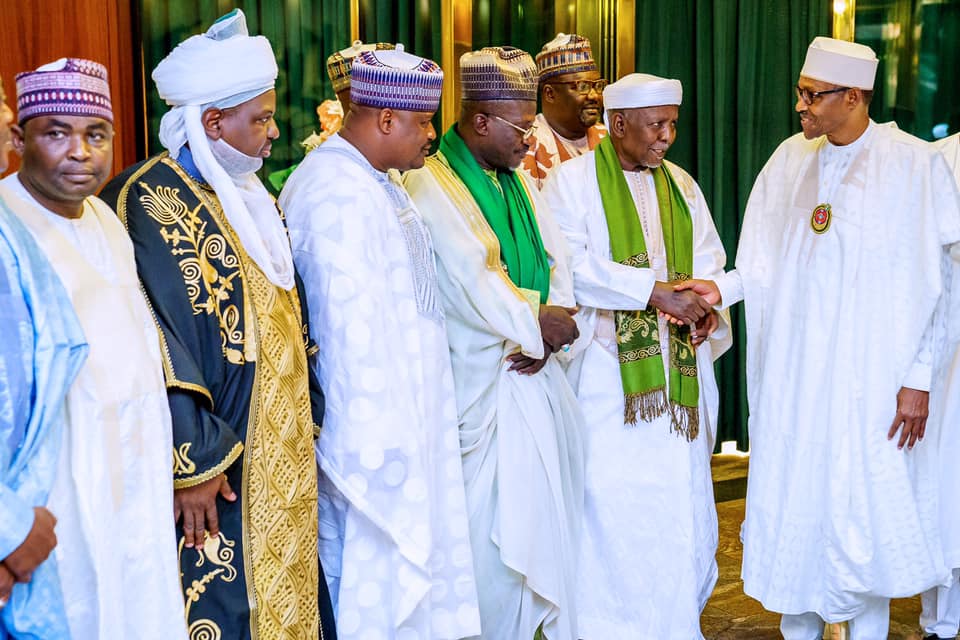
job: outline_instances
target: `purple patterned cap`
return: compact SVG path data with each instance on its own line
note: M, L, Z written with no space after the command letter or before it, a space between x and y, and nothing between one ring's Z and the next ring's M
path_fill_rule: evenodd
M444 73L434 61L405 53L402 44L398 44L395 50L365 51L358 54L353 60L351 70L350 101L355 104L380 108L390 108L403 111L434 112L439 108Z
M16 75L18 123L22 124L33 117L55 114L98 117L113 123L113 115L106 67L99 63L81 58L62 58L54 62L41 66L35 71L22 72Z

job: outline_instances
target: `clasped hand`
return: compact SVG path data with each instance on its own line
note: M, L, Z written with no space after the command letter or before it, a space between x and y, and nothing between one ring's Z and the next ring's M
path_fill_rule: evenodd
M511 364L508 371L515 371L520 374L531 375L540 371L546 363L551 354L560 350L563 346L571 344L579 337L579 330L573 317L578 311L577 307L570 308L551 305L541 305L539 315L539 323L543 340L544 354L542 358L536 359L521 353L511 354L507 359Z

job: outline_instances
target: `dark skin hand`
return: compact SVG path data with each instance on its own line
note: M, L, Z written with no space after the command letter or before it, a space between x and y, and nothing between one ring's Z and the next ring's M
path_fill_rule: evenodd
M702 318L691 330L690 337L691 345L695 348L704 342L719 326L719 315L714 311L712 311Z
M174 520L178 523L183 516L184 547L202 549L205 538L204 532L214 538L219 532L219 525L216 499L218 495L231 502L237 499L224 473L196 486L174 490Z
M922 440L924 436L926 423L929 412L928 404L929 400L929 392L902 387L897 396L897 413L888 432L888 440L892 440L896 436L897 430L901 431L897 449L903 449L906 443L908 449L912 449L918 440Z
M677 320L679 324L689 325L693 326L711 311L711 305L693 290L678 290L674 287L679 282L656 282L648 302L661 312L670 316Z
M3 564L13 575L17 582L25 583L30 581L33 572L49 555L58 543L54 530L57 519L44 507L34 507L34 520L32 528L21 545L3 560Z
M5 604L9 599L16 580L13 574L4 564L0 563L0 603Z
M545 343L549 345L554 352L559 350L565 345L572 344L580 334L573 317L578 311L577 307L569 308L551 305L540 305L539 320L542 337Z
M508 370L517 372L522 375L532 375L538 372L542 369L553 352L549 344L544 341L544 357L537 359L532 358L520 352L513 354L506 359L512 363Z

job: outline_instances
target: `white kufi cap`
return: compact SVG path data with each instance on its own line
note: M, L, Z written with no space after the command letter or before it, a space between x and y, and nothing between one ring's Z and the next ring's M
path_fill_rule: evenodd
M606 112L610 110L639 108L672 105L681 106L682 100L682 85L679 80L663 78L649 74L639 73L632 73L609 85L603 90L603 102L605 110L604 123L608 122Z
M852 42L819 36L815 38L808 48L804 64L800 72L800 76L845 87L873 90L878 63L878 59L874 51L868 46Z

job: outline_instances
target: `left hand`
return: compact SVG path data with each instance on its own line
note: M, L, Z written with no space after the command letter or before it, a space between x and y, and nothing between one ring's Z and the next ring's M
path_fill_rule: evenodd
M0 610L8 603L14 585L16 581L14 574L7 568L5 564L0 563Z
M537 359L532 358L520 352L514 353L506 358L512 363L507 371L515 371L519 374L524 375L532 375L539 372L545 365L553 351L549 344L544 341L544 357Z
M908 449L912 449L918 440L922 440L924 436L926 423L929 412L929 392L902 387L897 396L897 413L888 432L888 440L892 440L903 425L897 448L902 449L907 443Z
M704 342L719 326L719 314L715 311L711 311L692 328L690 334L690 339L691 345L695 348Z

